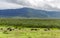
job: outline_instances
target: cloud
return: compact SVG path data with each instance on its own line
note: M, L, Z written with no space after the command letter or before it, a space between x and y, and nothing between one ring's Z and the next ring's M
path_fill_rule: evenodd
M18 8L25 7L31 8L38 9L51 10L60 10L60 0L0 0L0 9L12 9ZM2 1L2 2L1 3L1 1ZM1 6L1 4L2 4L2 5ZM1 7L2 7L3 8L1 8Z
M17 0L16 3L21 5L21 4L25 6L38 9L51 10L60 10L60 0Z
M12 3L4 2L0 1L0 9L14 9L23 8L23 6L18 4Z

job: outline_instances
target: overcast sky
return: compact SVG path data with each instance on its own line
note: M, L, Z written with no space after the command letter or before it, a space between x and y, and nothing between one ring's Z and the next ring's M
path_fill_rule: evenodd
M42 10L40 9L49 10L60 10L60 0L0 0L0 10L3 9L15 9L27 7L30 8L39 9Z

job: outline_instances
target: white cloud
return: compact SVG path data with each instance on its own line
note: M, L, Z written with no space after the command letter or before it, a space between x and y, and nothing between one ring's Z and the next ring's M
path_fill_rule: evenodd
M38 9L51 10L60 10L60 0L0 0L0 9L4 8L2 9L10 9L15 8L26 7L24 6L31 8ZM1 2L2 1L4 2ZM1 6L1 4L2 4L2 5ZM2 7L2 8L1 8L1 7Z
M23 6L18 4L12 3L4 2L0 1L0 9L11 9L22 8Z
M21 5L34 8L39 9L52 10L60 10L60 0L16 0L16 3Z

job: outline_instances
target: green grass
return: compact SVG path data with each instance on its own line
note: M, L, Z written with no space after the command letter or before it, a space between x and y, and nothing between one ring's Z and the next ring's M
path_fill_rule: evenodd
M0 38L60 38L60 19L16 19L4 18L5 19L0 19L0 28L3 28L3 30L0 30ZM15 30L11 31L6 30L8 26L9 27L16 29ZM37 31L33 30L32 32L31 30L32 28L39 29ZM50 28L50 30L44 31L45 28L48 28L46 29ZM19 27L20 29L21 30L18 29ZM17 27L18 28L16 28L16 27Z
M20 27L18 26L23 27L27 27L30 28L28 27L33 28L60 28L60 19L14 19L10 18L12 19L6 18L4 19L0 19L0 26L16 26Z
M36 28L39 30L35 31L36 30L31 31L31 28L21 28L21 30L16 29L13 31L8 31L8 34L3 33L4 29L3 31L0 31L0 38L60 38L60 29L57 29L53 28L49 31L44 31L45 28Z

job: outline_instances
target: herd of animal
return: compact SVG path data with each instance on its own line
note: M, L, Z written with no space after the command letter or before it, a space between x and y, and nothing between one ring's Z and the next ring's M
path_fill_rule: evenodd
M16 29L22 30L20 29L22 28L14 27L16 28L7 27L6 29L2 28L0 28L0 30L3 30L12 31ZM29 29L32 31L38 31L40 29L34 28ZM50 31L50 28L45 28L44 31Z

